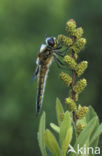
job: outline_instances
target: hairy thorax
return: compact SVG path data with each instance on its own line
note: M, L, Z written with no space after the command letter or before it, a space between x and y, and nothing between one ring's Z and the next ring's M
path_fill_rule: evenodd
M53 57L52 53L54 52L50 51L44 51L46 52L39 53L38 58L39 56L39 65L43 66L44 68L44 66L47 67L49 66L52 61Z

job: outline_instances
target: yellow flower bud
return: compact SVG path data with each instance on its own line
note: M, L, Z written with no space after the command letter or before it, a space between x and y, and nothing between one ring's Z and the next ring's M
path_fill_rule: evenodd
M75 100L78 101L79 95L80 94L75 93ZM69 90L69 96L72 98L73 97L72 90Z
M86 61L82 61L81 63L77 65L75 70L76 70L77 75L79 76L83 74L88 65L88 62Z
M74 55L74 56L77 61L78 56L75 52Z
M84 47L86 43L86 39L84 38L80 38L80 39L75 42L75 43L71 48L75 53L79 53Z
M73 58L71 56L67 55L64 57L64 62L70 67L68 68L74 69L75 69L75 68L77 64Z
M67 37L63 35L58 35L58 41L62 43L63 45L68 46L72 45L73 44L73 40L69 37Z
M79 29L78 27L75 31L73 35L78 39L79 38L83 35L83 30L81 26Z
M73 57L72 56L74 55L75 60L77 60L78 56L78 54L76 53L73 54L71 49L69 51L68 49L69 56Z
M70 85L72 82L72 78L67 74L63 72L61 72L60 75L61 80L64 80L62 81L66 84L64 85L70 86Z
M77 107L75 102L74 101L71 97L68 98L67 99L66 97L65 102L69 111L75 111Z
M73 90L74 92L79 94L80 93L83 91L87 84L87 83L86 79L82 79L78 81L73 88Z
M85 117L88 112L89 108L88 110L88 107L85 106L83 107L80 106L78 109L77 111L76 109L76 115L78 119L80 119L84 117Z
M86 124L84 123L80 123L76 125L77 136L78 135L82 132L81 131L86 127Z
M63 121L64 117L64 113L60 113L60 120Z
M66 24L66 31L70 34L68 35L73 35L74 31L75 33L76 26L76 22L72 19L70 19Z

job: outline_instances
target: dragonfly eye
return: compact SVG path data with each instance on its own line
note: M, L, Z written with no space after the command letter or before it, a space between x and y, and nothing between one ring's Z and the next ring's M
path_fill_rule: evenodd
M53 47L55 43L54 44L54 40L51 36L51 38L48 38L46 41L47 45L51 47Z

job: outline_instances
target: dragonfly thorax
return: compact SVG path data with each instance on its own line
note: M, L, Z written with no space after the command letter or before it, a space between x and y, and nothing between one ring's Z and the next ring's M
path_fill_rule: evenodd
M46 44L41 44L40 51L41 52L43 52L46 48L47 47Z

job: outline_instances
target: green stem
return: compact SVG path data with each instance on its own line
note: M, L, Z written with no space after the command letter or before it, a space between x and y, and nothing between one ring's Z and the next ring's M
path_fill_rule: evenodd
M72 74L73 72L72 76L73 74L72 79L72 86L71 84L72 92L72 98L74 101L75 103L76 101L75 92L73 91L73 87L75 83L76 73L73 69ZM77 112L73 111L73 120L76 126L76 124L77 118L76 113ZM74 54L73 52L72 58L75 59Z

